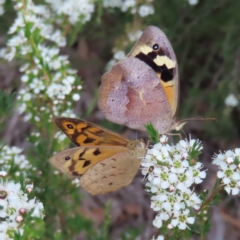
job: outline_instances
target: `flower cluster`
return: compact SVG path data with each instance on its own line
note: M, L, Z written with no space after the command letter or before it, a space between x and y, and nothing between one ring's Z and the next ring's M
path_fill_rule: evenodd
M29 162L26 158L25 155L22 154L23 150L20 148L15 146L11 147L10 147L6 145L1 148L0 157L1 172L2 171L6 171L8 172L12 165L15 169L17 167L18 170L15 172L15 176L20 176L20 170L22 174L25 174L27 170L31 169L32 170L36 170Z
M73 25L77 24L80 20L81 23L85 23L91 19L91 15L94 11L94 4L89 0L77 0L79 1L73 0L46 0L51 6L51 7L55 13L59 16L60 21L64 19L65 18L60 16L68 16L67 17L69 22Z
M109 0L103 0L103 6L106 8L120 8L122 12L126 12L126 11L130 10L132 14L138 13L141 17L145 17L154 13L154 9L152 5L148 4L147 6L146 4L138 6L136 0L113 0L115 1ZM152 2L150 1L149 1L147 2Z
M141 5L138 10L139 15L142 17L146 17L146 16L154 14L154 10L153 6L149 5Z
M138 30L136 31L135 31L128 33L128 37L131 42L135 42L139 39L143 32L144 31Z
M206 176L206 172L201 170L203 165L199 162L196 162L195 158L199 155L202 148L199 141L193 139L189 141L181 140L178 144L170 146L167 142L167 136L160 137L160 143L155 144L152 148L148 149L147 153L141 164L143 168L142 172L146 177L148 181L146 185L148 191L152 193L151 202L151 208L158 213L152 224L159 228L162 226L163 221L167 221L169 229L176 226L180 229L185 229L188 224L193 224L195 219L190 214L190 208L196 209L196 210L200 208L201 200L190 188L193 184L199 184Z
M109 71L117 62L126 57L126 53L122 50L115 50L115 52L112 59L108 62L106 66L106 70ZM131 42L135 42L139 39L142 34L142 31L140 30L136 30L138 31L133 31L128 33L128 38Z
M240 148L238 148L233 151L229 150L223 153L217 154L213 157L213 164L218 166L219 170L217 173L217 177L222 180L221 181L224 186L224 188L227 192L229 194L233 193L231 194L235 195L239 193L240 187Z
M55 30L54 26L48 23L52 12L45 6L41 5L36 5L30 0L26 2L22 1L17 3L15 7L18 11L17 17L9 32L12 36L7 43L7 47L0 50L0 57L10 61L15 57L21 58L27 62L19 69L22 73L21 81L25 87L19 91L18 96L19 106L18 110L20 114L25 113L24 119L39 122L44 113L47 115L50 122L52 117L56 116L75 117L72 111L72 100L77 101L80 99L79 91L82 87L79 78L75 76L77 71L70 68L70 64L67 56L63 56L59 55L60 49L58 48L66 45L66 40L59 30ZM52 42L53 46L49 47L43 43L47 40ZM46 108L44 102L48 104Z
M115 52L113 56L113 59L112 59L108 62L106 66L106 70L109 71L117 62L126 57L126 55L124 51L120 50L116 52Z
M27 194L21 190L21 186L18 182L17 184L10 181L8 182L4 182L2 181L0 185L0 214L1 220L0 235L0 239L14 239L14 234L17 233L23 235L24 230L23 228L24 216L29 213L31 217L36 218L43 218L43 204L40 202L38 202L34 199L29 199ZM26 186L26 192L31 192L33 187L31 184Z

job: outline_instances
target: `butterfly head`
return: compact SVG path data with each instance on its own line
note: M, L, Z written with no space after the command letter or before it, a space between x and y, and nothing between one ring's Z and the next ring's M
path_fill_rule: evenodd
M136 149L139 150L137 149L141 150L146 148L146 144L142 141L144 140L132 140L134 141L129 141L127 145L128 148L132 150Z
M179 131L183 129L184 125L188 123L186 120L181 120L183 121L178 121L174 124L172 128L177 131Z

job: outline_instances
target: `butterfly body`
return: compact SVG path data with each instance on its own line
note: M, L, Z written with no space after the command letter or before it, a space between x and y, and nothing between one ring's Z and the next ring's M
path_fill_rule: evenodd
M175 117L177 109L179 96L178 89L178 76L177 61L173 50L170 43L164 33L159 28L152 26L148 26L145 30L140 38L126 58L120 61L108 72L102 76L102 83L100 89L99 107L108 119L119 124L124 124L131 128L145 130L144 124L151 122L161 135L162 134L176 128L177 123Z
M81 120L68 118L59 118L54 121L60 129L68 136L73 143L79 146L79 147L68 149L56 154L50 159L50 163L60 171L71 177L80 177L81 186L93 195L98 194L102 194L116 190L130 184L137 172L142 158L145 154L145 145L141 140L131 141L116 133L89 122Z

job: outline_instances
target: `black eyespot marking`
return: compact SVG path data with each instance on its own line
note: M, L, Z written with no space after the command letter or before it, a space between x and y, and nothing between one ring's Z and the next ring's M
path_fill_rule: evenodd
M73 129L73 126L71 124L67 124L67 126L69 129Z
M70 157L68 156L66 157L65 158L66 161L70 159Z
M109 182L109 185L113 185L112 181L110 184Z
M158 50L159 49L159 45L158 44L154 44L153 46L153 50Z
M95 156L99 155L101 152L98 147L93 153Z

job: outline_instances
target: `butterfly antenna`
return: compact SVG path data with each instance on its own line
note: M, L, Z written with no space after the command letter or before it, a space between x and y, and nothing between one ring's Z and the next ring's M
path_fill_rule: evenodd
M193 121L206 121L204 120L216 121L217 123L217 119L215 118L204 118L200 116L196 116L198 117L189 118L182 120L179 122Z
M216 121L217 123L217 119L215 118L205 118L198 116L197 117L189 118L178 121L176 125L175 130L180 131L178 130L182 130L183 126L189 121L206 121L204 120Z

